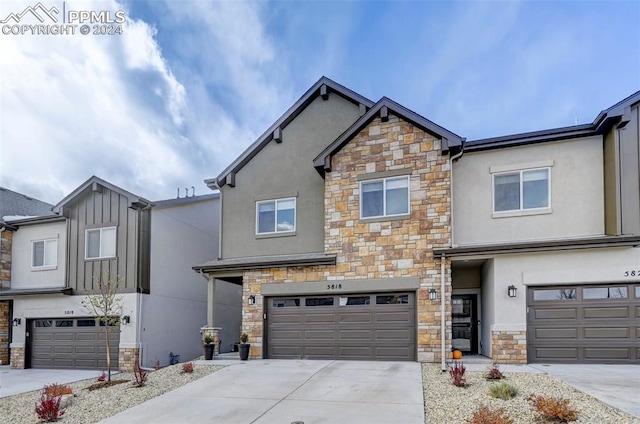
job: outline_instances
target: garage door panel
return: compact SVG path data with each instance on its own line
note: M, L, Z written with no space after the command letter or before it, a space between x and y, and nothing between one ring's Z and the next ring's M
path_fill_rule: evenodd
M83 326L84 321L92 319L84 319L60 320L50 319L57 324L50 327L39 327L34 325L41 324L43 320L37 320L32 327L32 333L30 355L30 364L32 368L101 369L106 368L106 337L104 327L94 326ZM114 331L110 331L109 336L111 348L111 364L116 369L118 365L118 349L120 334L119 327L113 327ZM82 322L78 327L78 321ZM61 323L65 325L57 325Z
M527 305L529 310L527 328L528 357L529 362L554 362L629 363L640 362L640 318L636 315L640 309L640 297L625 297L618 294L639 292L634 283L626 284L564 286L539 288L528 288ZM571 298L540 298L536 301L534 293L545 290L551 292L572 292Z
M578 332L576 328L535 328L534 330L536 338L540 340L557 339L578 339Z
M616 328L608 327L596 328L584 328L584 339L628 339L630 336L630 328L626 327L620 327Z
M278 308L273 306L284 302L284 298L272 298L266 302L267 312L266 356L270 358L344 359L361 360L415 360L415 293L392 294L383 295L378 304L376 294L361 294L345 297L344 295L287 297L290 305L298 305L285 308ZM399 298L404 302L391 302ZM288 314L287 320L282 318Z
M619 307L585 307L583 310L585 319L608 319L612 318L623 319L629 319L629 308L626 306L621 306Z
M558 320L572 320L577 318L577 308L572 307L568 308L546 308L536 309L534 312L534 318L536 321L549 320L555 321Z

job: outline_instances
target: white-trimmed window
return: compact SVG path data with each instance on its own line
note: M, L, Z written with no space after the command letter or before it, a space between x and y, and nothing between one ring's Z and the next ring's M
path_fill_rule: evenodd
M269 234L293 232L296 230L296 198L285 198L273 200L261 201L256 202L256 234Z
M540 168L493 174L493 210L498 213L500 212L523 211L550 208L550 168Z
M55 268L57 265L57 247L58 241L55 239L50 239L46 240L42 240L32 241L32 257L31 264L32 268L36 269Z
M367 218L390 217L409 214L409 176L401 176L382 179L364 181L360 182L360 191L361 195L360 208L360 214L361 218Z
M116 227L104 227L106 228L88 229L85 232L85 259L111 258L116 256Z

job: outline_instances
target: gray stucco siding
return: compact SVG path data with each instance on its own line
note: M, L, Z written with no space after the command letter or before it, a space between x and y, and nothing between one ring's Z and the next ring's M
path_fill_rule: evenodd
M330 94L327 101L318 96L310 105L282 130L282 143L271 142L237 173L235 187L222 186L223 217L222 258L259 256L274 254L288 254L322 252L324 248L324 181L313 167L313 159L355 121L359 118L359 107L335 94ZM296 193L296 234L286 237L257 237L255 232L256 218L255 199L278 199L282 193Z
M621 195L621 223L622 234L628 235L635 234L640 234L640 121L640 106L637 105L631 109L631 119L627 125L621 129L614 129L611 131L618 131L620 143L620 173Z

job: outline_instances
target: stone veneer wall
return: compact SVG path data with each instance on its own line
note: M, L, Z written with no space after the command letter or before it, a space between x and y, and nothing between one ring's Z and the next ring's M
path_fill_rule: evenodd
M11 324L9 318L9 302L0 302L0 365L4 365L9 363L10 354L9 351L9 343L10 345L9 334L10 326Z
M11 348L11 357L10 368L15 369L25 369L25 348L19 348L13 347L15 348Z
M492 359L499 363L514 364L527 364L527 340L526 331L492 331Z
M418 333L417 338L418 361L440 361L440 302L428 300L428 290L435 287L440 299L440 261L433 258L432 249L449 245L451 237L450 220L450 173L448 157L442 155L440 141L431 135L391 115L386 123L377 118L332 158L332 172L325 175L325 253L337 255L337 265L248 270L243 273L243 331L249 333L251 346L250 358L261 358L263 351L263 321L264 305L260 295L262 283L303 282L392 278L414 276L420 278L420 288L417 294ZM410 170L410 218L367 221L359 220L359 175L394 170ZM451 340L451 288L450 263L447 259L445 272L446 280L446 352L450 352ZM247 305L247 297L253 294L257 300L256 305Z
M135 363L139 361L139 348L120 348L119 351L118 367L121 372L128 372L133 371Z

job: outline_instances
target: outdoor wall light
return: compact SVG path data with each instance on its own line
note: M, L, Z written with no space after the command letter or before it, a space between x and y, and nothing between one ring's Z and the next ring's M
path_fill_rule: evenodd
M510 285L509 287L508 285L508 296L512 298L515 298L516 296L517 289L514 285Z
M21 318L14 318L12 322L14 327L20 326L21 324Z
M122 322L124 325L128 325L130 322L130 316L128 315L122 317Z
M429 299L433 301L437 300L437 293L436 289L432 288L428 290L429 295Z
M254 295L250 295L248 298L248 304L250 305L254 305L256 301L256 299Z

